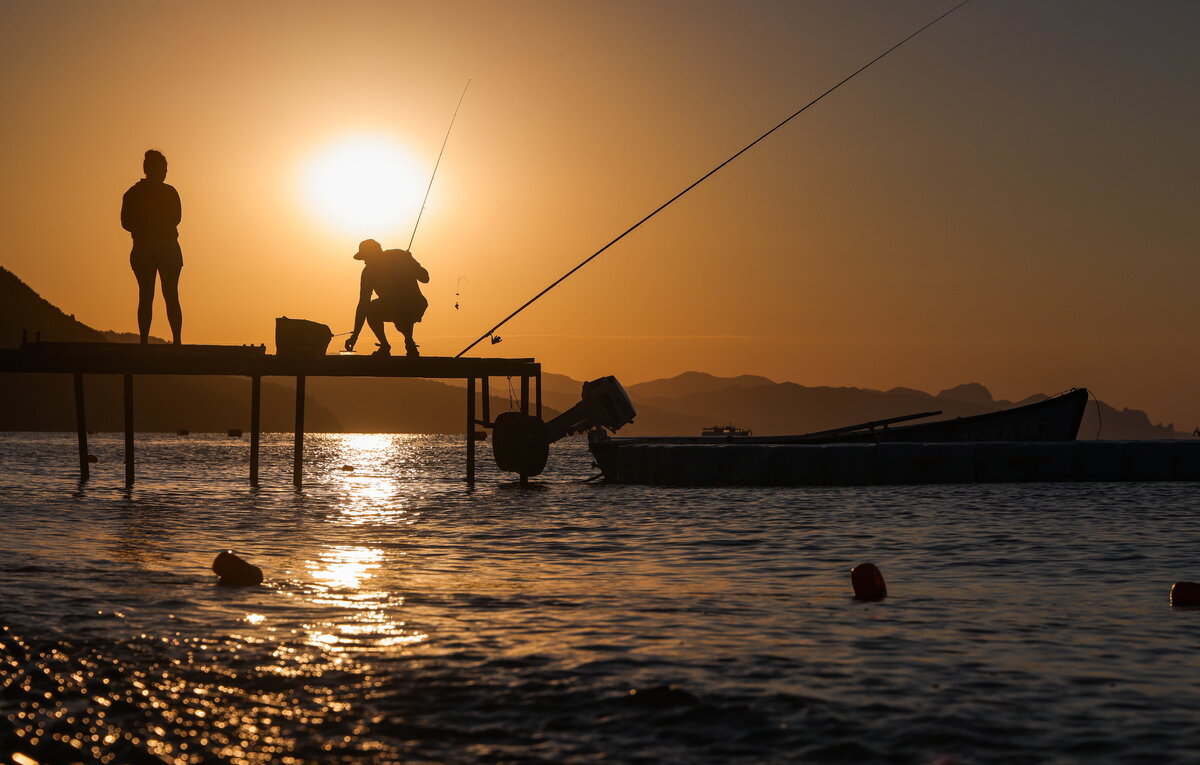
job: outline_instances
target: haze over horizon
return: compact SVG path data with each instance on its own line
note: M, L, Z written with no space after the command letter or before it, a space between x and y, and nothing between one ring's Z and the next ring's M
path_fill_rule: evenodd
M0 127L9 162L1 186L0 261L44 297L100 330L135 331L136 282L129 268L129 238L117 220L122 192L139 178L145 149L162 149L183 202L181 287L186 343L270 343L275 316L305 317L349 330L360 267L350 257L363 237L403 248L463 83L472 79L412 251L431 273L428 314L416 333L426 355L451 355L553 280L758 134L951 5L925 1L900 4L676 2L395 4L78 2L6 5L0 83L8 117ZM1187 3L974 1L797 119L588 266L499 332L504 344L475 349L484 355L535 356L549 370L585 379L611 373L633 382L699 370L722 376L754 374L803 384L939 390L976 380L1005 400L1086 385L1111 404L1141 408L1184 431L1199 423L1200 342L1195 333L1197 166L1200 7ZM374 191L395 201L373 220L312 190L332 187L320 163L342 150L381 145L397 180ZM160 300L152 333L168 335Z

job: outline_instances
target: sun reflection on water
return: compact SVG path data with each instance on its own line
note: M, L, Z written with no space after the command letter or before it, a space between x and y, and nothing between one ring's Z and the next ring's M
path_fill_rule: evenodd
M323 548L304 564L310 579L304 584L308 601L325 609L333 609L337 616L303 626L304 642L323 651L338 654L349 652L394 652L427 641L428 635L410 628L398 617L404 598L375 580L385 562L384 549L367 545L342 545ZM325 462L341 466L330 476L337 493L335 524L348 527L383 527L412 526L420 515L413 509L421 504L423 489L418 474L427 440L417 435L389 434L355 434L340 436L323 444L329 449Z
M329 444L332 450L330 459L342 465L332 478L341 496L339 504L342 523L349 525L383 525L412 524L417 517L412 508L422 492L413 480L420 467L419 447L424 441L421 436L409 434L354 434L342 437Z
M313 581L311 601L317 604L344 609L340 619L306 625L307 644L333 651L375 651L419 644L429 638L426 634L406 629L405 622L396 619L394 611L403 606L403 598L386 590L372 589L369 584L384 557L382 550L363 546L339 546L326 549L317 560L309 561L308 566Z
M343 546L328 548L317 561L310 561L308 565L314 579L329 591L339 588L358 589L364 581L372 576L371 570L377 568L383 556L382 550L364 547Z

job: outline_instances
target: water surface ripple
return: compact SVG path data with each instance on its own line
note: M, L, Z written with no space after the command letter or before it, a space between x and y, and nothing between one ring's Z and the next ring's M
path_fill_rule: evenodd
M214 436L139 435L137 486L124 489L119 435L93 435L94 478L82 487L74 477L74 437L62 434L0 434L0 748L47 762L765 762L930 763L948 755L958 762L1197 762L1200 721L1200 611L1169 609L1166 596L1173 580L1200 579L1197 484L1060 484L783 489L622 487L583 482L596 472L582 443L557 445L547 472L526 491L493 471L485 444L477 489L464 487L462 438L400 435L316 435L309 437L304 489L290 487L290 435L265 436L261 486L247 484L248 441ZM247 589L216 587L208 565L223 548L233 548L265 569L267 584ZM865 559L881 565L891 596L876 605L851 600L847 570Z

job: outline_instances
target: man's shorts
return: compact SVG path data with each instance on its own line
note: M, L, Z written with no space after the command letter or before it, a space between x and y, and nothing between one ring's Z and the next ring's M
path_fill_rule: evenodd
M399 325L409 325L420 321L424 312L423 307L407 305L398 302L388 301L375 297L368 306L368 315L379 319L385 322L389 322Z
M139 278L151 277L156 273L160 273L165 277L178 276L183 264L181 250L177 240L167 242L150 244L135 243L131 251L130 262L132 269Z

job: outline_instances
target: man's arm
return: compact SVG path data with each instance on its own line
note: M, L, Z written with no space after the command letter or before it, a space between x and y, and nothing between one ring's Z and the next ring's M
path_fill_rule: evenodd
M367 308L370 302L373 289L369 281L366 268L364 267L360 283L360 295L356 309L353 332L345 343L345 350L353 351L366 318Z
M420 264L410 252L405 251L415 268L415 277L419 283L427 283L430 281L428 271L423 267Z

